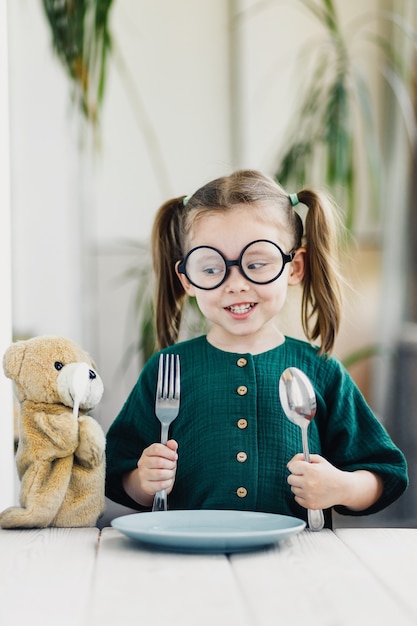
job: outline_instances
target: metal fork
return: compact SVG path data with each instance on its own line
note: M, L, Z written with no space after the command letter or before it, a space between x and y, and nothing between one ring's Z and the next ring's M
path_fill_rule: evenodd
M179 355L169 354L164 355L160 354L159 361L157 385L155 404L155 414L161 424L161 443L166 444L168 439L169 427L178 415L180 403L180 362ZM165 489L159 491L155 494L152 511L167 511L167 494Z

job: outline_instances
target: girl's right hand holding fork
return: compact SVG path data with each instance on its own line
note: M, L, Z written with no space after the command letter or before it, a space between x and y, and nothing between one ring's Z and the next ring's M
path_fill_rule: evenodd
M149 447L145 448L137 464L137 468L127 473L123 477L123 487L126 493L134 500L143 506L147 507L151 507L156 492L166 488L168 494L171 492L175 481L178 453L177 455L178 443L173 439L169 439L166 445L159 443L153 443Z

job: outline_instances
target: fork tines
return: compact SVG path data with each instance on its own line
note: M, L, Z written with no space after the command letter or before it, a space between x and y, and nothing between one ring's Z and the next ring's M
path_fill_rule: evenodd
M179 355L169 354L163 355L161 354L159 358L157 393L157 399L179 399L180 395L180 364Z

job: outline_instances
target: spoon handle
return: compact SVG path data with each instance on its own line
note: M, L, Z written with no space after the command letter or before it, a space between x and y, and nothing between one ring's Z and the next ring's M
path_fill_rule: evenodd
M316 531L321 530L324 526L324 517L322 509L313 510L308 508L308 526L312 531ZM310 462L310 458L307 432L309 423L307 422L305 427L302 427L302 438L303 452L305 461Z
M304 459L306 462L310 463L310 458L308 442L308 436L307 432L308 430L309 422L306 421L305 423L306 424L301 427L302 433L302 443Z
M322 509L313 510L308 508L308 524L309 528L313 531L317 531L321 530L324 526L324 517Z

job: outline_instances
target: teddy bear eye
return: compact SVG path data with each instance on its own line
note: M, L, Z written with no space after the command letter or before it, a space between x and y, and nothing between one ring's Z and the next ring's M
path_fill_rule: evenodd
M57 361L57 362L54 363L54 365L55 369L59 371L60 370L64 367L62 362Z

